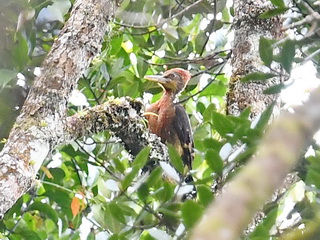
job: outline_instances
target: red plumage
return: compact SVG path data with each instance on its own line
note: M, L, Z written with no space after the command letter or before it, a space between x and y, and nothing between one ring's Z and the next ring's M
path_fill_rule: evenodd
M151 132L159 136L162 142L172 144L180 155L185 165L191 170L193 158L193 138L189 118L184 108L180 104L176 103L177 96L185 87L191 78L191 74L186 70L179 68L175 68L164 72L162 76L154 75L144 77L147 79L158 83L164 88L164 92L160 100L148 107L145 115L148 121L148 125Z

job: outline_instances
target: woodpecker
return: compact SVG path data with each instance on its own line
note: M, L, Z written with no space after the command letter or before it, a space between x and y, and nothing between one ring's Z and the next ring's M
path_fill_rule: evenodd
M189 118L185 110L181 104L177 103L177 95L184 90L191 77L189 71L179 68L175 68L166 71L161 75L149 75L145 76L145 79L158 83L163 89L163 94L161 98L147 108L145 116L148 121L149 130L160 137L162 142L172 144L180 155L185 166L190 170L192 169L192 163L194 154L193 149L194 145L192 132ZM185 180L187 182L193 181L192 176L189 174Z

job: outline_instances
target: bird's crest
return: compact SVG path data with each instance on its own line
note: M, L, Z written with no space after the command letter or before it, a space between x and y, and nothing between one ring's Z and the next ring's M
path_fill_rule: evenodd
M189 81L191 79L191 75L190 72L181 68L172 68L174 69L167 70L164 74L164 75L171 74L169 73L174 72L180 75L182 78L185 84L186 85Z

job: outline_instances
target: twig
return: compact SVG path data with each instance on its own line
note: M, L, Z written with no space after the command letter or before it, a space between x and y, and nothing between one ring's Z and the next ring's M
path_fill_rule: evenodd
M282 30L286 30L299 26L303 25L308 23L312 25L312 26L317 25L320 21L320 15L318 12L314 11L314 9L306 3L302 1L301 4L306 8L309 13L309 15L305 16L305 18L296 22L293 22L293 23L286 26L282 27ZM296 2L295 4L298 6ZM301 9L300 10L301 12Z
M176 14L175 14L168 18L162 20L158 23L154 25L135 26L134 26L127 24L122 23L115 21L113 22L116 24L125 27L127 27L139 29L144 29L152 27L155 27L157 29L162 28L163 25L173 19L176 18L189 10L203 1L204 0L199 0L186 7L182 10Z
M319 49L315 51L304 59L304 62L307 62L312 59L318 54L320 53L320 49Z
M194 97L202 92L212 84L216 79L218 75L221 75L222 70L226 62L221 62L223 63L219 63L219 65L215 65L214 67L218 66L223 64L219 70L218 73L215 74L214 78L212 78L209 82L204 88L197 92L189 96L184 99L181 100L177 103L181 103L180 104L189 100L189 99ZM201 74L202 74L208 70L204 70L204 71L198 73L192 76L193 77L197 76Z
M97 159L97 157L92 155L92 154L85 150L83 146L80 144L78 140L75 141L76 143L84 153L90 157L92 157L95 161L95 162L92 162L89 160L88 161L87 159L88 163L95 164L95 163L96 162L103 168L104 168L107 173L108 173L113 177L118 180L122 180L118 177L107 168L101 161Z
M74 191L69 189L57 184L51 182L45 181L41 181L42 184L50 185L65 191L70 193L74 193L72 194L76 193Z
M171 60L176 60L175 62L163 63L152 63L145 60L145 62L149 64L150 65L161 66L166 65L170 66L171 65L179 65L183 64L196 63L200 64L206 61L212 60L215 59L224 59L223 57L215 58L215 57L221 53L228 52L229 52L226 57L228 58L228 56L231 51L232 50L227 49L227 50L218 51L204 57L197 58L191 59L185 59L183 60L179 58L176 58L168 56L162 57L164 58L173 59Z
M97 104L101 104L100 103L99 99L93 90L90 85L89 79L83 74L82 77L83 78L85 83L86 83L88 88L89 88L89 90L93 96Z

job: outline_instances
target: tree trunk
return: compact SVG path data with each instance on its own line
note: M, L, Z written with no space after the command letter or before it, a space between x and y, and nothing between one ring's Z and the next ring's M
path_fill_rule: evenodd
M227 114L236 116L240 115L241 111L248 107L251 107L251 117L253 118L266 109L266 107L276 100L277 95L267 95L263 94L264 90L274 84L280 83L280 79L277 77L267 81L242 83L241 79L249 73L258 72L264 72L264 68L259 55L259 41L260 37L279 39L282 35L280 30L282 23L279 16L268 19L260 19L259 15L272 7L272 6L269 0L260 0L256 1L252 0L244 1L236 0L234 3L235 14L234 21L235 36L234 40L233 53L231 61L232 67L232 74L229 85L229 92L227 96Z
M241 235L256 213L283 181L287 173L294 165L297 159L292 160L289 166L286 162L281 153L284 149L279 147L277 153L270 151L274 146L269 145L277 140L282 144L289 143L280 139L275 139L276 131L283 132L288 135L293 134L297 134L299 142L290 143L294 145L299 145L300 149L304 146L305 140L301 140L301 135L297 132L292 133L283 127L280 119L265 138L265 142L261 146L257 156L235 177L234 181L228 184L209 209L209 210L195 230L193 235L193 239L214 239L225 240L238 239ZM263 64L259 54L259 42L261 37L273 39L278 39L282 37L281 29L282 23L280 17L275 17L268 19L260 19L259 16L266 11L272 8L272 3L268 0L260 0L256 1L252 0L245 1L235 0L234 3L235 14L233 27L235 28L233 52L231 60L232 68L232 74L229 85L229 91L227 97L227 114L235 116L239 116L245 108L251 107L251 120L259 115L272 103L277 100L278 95L264 95L264 90L275 84L279 84L281 79L276 77L266 81L256 82L251 81L245 83L240 80L248 74L256 72L266 72L266 68ZM291 122L291 116L284 115L282 120ZM252 182L252 179L256 179L257 173L259 174L259 181ZM270 182L270 176L274 176L275 180ZM297 118L297 125L301 124ZM299 156L298 152L297 154L292 156ZM275 108L279 109L279 105Z
M113 17L114 11L114 5L112 0L80 0L75 3L69 19L45 60L41 69L41 76L36 79L27 99L3 149L0 154L0 219L17 200L22 195L32 186L37 172L43 161L51 151L58 144L65 140L64 131L66 115L66 107L67 100L71 91L76 85L77 81L84 71L89 65L94 56L100 51L103 38L107 29L107 22Z

